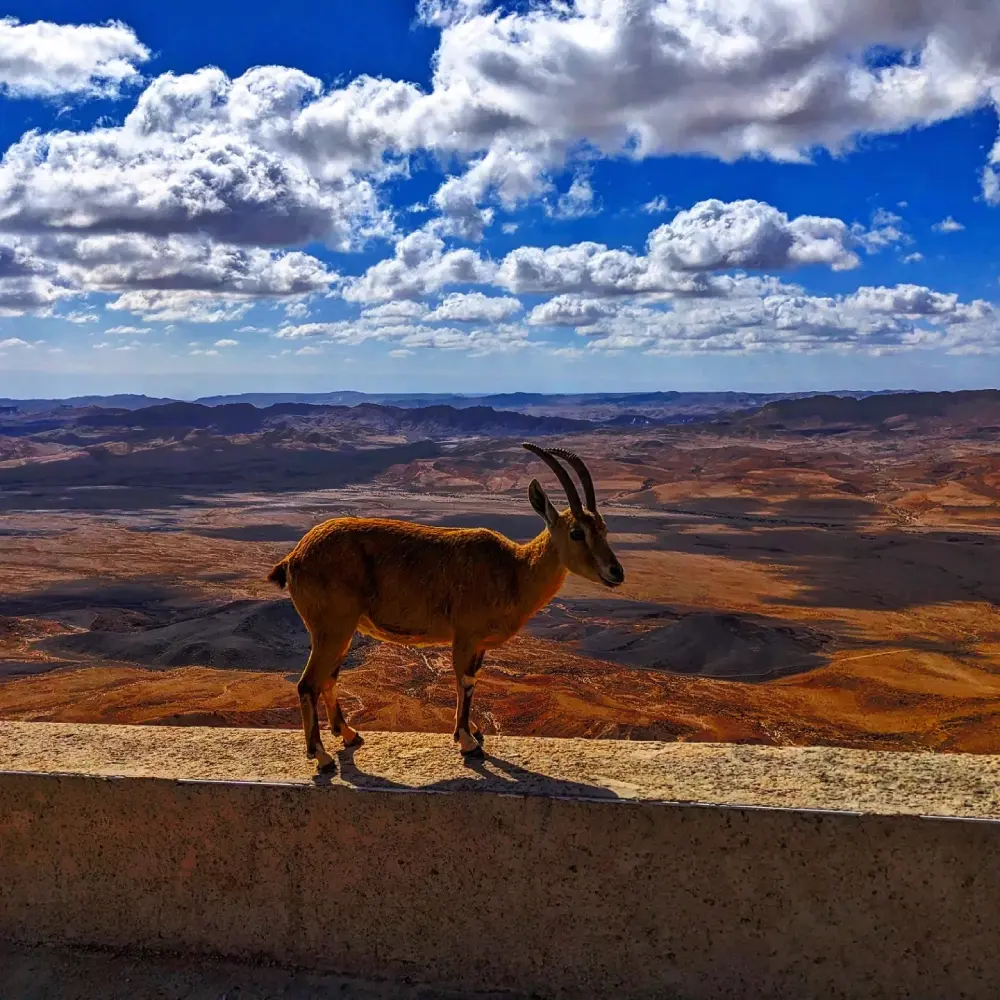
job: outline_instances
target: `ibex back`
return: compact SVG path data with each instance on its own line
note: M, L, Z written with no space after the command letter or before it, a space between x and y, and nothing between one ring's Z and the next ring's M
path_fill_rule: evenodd
M454 738L465 756L482 756L483 736L468 720L472 697L485 652L507 641L558 592L569 572L613 589L624 582L624 571L608 543L606 524L598 511L592 477L583 460L571 452L523 444L554 470L569 500L569 510L557 511L536 478L527 490L531 506L546 522L539 536L523 545L487 528L451 529L380 518L334 518L312 528L267 578L288 591L311 637L313 648L297 685L307 752L322 771L336 766L321 740L318 717L318 696L324 699L332 731L351 747L361 736L347 722L337 696L337 677L355 631L387 641L415 646L451 645L457 692ZM584 503L560 458L577 472L584 490Z

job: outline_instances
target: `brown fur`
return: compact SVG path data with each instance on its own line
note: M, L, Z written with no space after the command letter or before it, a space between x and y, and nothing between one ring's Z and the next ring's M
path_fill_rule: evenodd
M519 544L490 529L448 529L389 519L348 517L331 519L311 529L288 556L273 568L268 578L282 588L286 583L293 602L312 638L312 651L298 685L308 757L317 758L321 770L334 766L320 739L316 697L323 695L331 727L349 746L361 738L345 719L335 692L340 667L355 630L385 641L417 646L451 645L456 679L456 723L454 737L466 755L480 755L482 736L468 722L474 684L486 650L505 643L560 590L568 571L611 587L620 584L625 576L606 539L607 528L596 510L556 511L535 479L528 490L532 505L546 521L546 528L530 542Z

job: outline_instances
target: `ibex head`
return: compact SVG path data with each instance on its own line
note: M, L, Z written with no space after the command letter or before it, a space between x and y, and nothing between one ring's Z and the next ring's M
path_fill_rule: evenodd
M531 481L528 492L531 506L544 520L563 564L569 572L611 588L619 587L625 580L624 570L607 541L607 527L597 508L595 491L591 475L585 463L578 455L560 448L544 449L525 442L522 446L543 460L557 476L566 494L570 507L562 513L556 510L537 479ZM586 507L582 502L575 484L558 459L563 459L578 475L584 490Z

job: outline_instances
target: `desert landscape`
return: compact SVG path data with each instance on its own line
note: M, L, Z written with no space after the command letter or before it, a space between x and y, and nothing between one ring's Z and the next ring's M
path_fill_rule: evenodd
M7 402L0 418L0 719L298 728L295 682L308 654L308 638L289 600L265 581L269 570L310 527L331 516L376 514L448 526L485 525L523 541L543 528L526 501L527 483L536 476L558 497L554 477L519 445L524 439L571 448L587 458L627 581L613 594L575 578L517 639L488 656L474 711L486 733L996 753L1000 748L1000 545L1000 392L808 395L759 398L726 394L381 399L357 394L188 402L134 398ZM447 650L419 651L357 637L342 679L342 701L359 729L451 732L455 687Z

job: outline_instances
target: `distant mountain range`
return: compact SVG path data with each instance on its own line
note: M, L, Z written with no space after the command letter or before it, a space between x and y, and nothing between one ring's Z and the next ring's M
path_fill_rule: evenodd
M115 440L135 439L137 432L155 432L157 436L185 434L191 431L209 430L224 435L251 434L293 426L303 430L309 427L344 430L354 428L372 432L415 434L432 438L460 435L548 434L593 428L595 422L556 416L539 416L478 406L460 409L440 404L411 409L367 403L350 406L315 405L306 403L286 403L260 407L241 402L214 406L188 402L169 402L135 409L92 406L59 409L34 413L0 413L0 436L28 436L49 432L53 439L82 433L92 437L96 432L109 431Z
M213 406L234 403L250 403L256 406L266 406L290 402L353 405L370 402L407 408L441 405L457 407L487 406L499 409L522 411L539 407L558 407L603 406L634 407L675 405L686 407L701 405L713 408L753 408L772 401L790 398L801 398L820 394L816 392L792 393L698 392L664 391L609 393L550 394L521 392L480 395L440 394L370 394L352 391L325 393L275 394L245 394L234 396L215 396L198 398L197 402ZM860 398L874 393L862 391L845 390L832 393Z
M324 406L356 406L368 403L407 409L446 406L461 409L480 407L537 414L543 411L618 411L620 417L625 410L663 417L672 415L685 416L757 408L776 401L826 395L857 398L895 393L901 390L887 390L876 392L845 390L823 394L816 392L784 393L706 392L663 391L632 393L607 393L551 394L518 392L482 395L415 393L367 393L345 390L322 393L251 393L202 397L192 401L138 394L94 395L58 399L32 398L28 399L0 398L0 410L15 409L22 414L38 414L93 407L120 410L136 410L169 404L198 404L210 407L247 405L262 409L294 403ZM573 415L584 417L582 412Z
M947 393L806 394L776 398L737 393L661 393L573 396L505 395L484 398L507 402L506 410L464 399L461 406L440 403L425 395L419 405L387 405L353 393L353 403L323 404L291 400L262 406L251 403L160 402L137 396L105 397L127 405L99 406L89 397L36 409L10 404L17 412L0 412L0 498L11 491L31 491L34 503L77 506L95 501L85 488L113 486L132 490L138 507L175 502L189 491L328 488L364 481L397 466L459 454L476 454L479 462L492 441L638 428L660 428L698 422L706 431L753 436L778 434L833 435L849 432L883 435L902 431L933 432L992 440L1000 436L1000 390Z
M152 397L141 394L117 394L104 396L100 395L81 396L62 398L0 398L0 411L11 408L17 409L20 413L44 413L68 409L76 409L95 406L126 409L136 409L175 401L169 398Z
M36 413L0 413L0 493L5 489L98 486L183 489L230 488L327 488L360 480L395 465L440 455L459 442L479 438L518 438L592 430L599 424L567 417L533 415L478 406L460 409L439 404L410 409L367 403L334 406L288 403L259 408L247 403L212 406L188 402L171 402L138 408L66 407Z
M676 393L549 395L522 393L460 399L461 405L437 402L438 396L393 397L404 405L371 402L376 396L357 393L308 394L309 398L263 404L269 397L251 396L239 402L222 402L230 397L215 397L215 402L160 401L146 396L79 397L69 401L35 400L4 400L0 406L0 439L20 438L85 448L106 441L141 443L152 440L181 440L192 433L204 432L228 437L265 434L269 440L297 439L325 447L376 436L412 441L486 436L543 435L611 428L647 427L704 421L774 430L822 430L935 420L972 426L1000 424L1000 389L952 392L813 393L775 397L738 393ZM351 402L315 403L313 399L348 396ZM507 404L502 409L476 400ZM105 406L93 400L118 403Z

